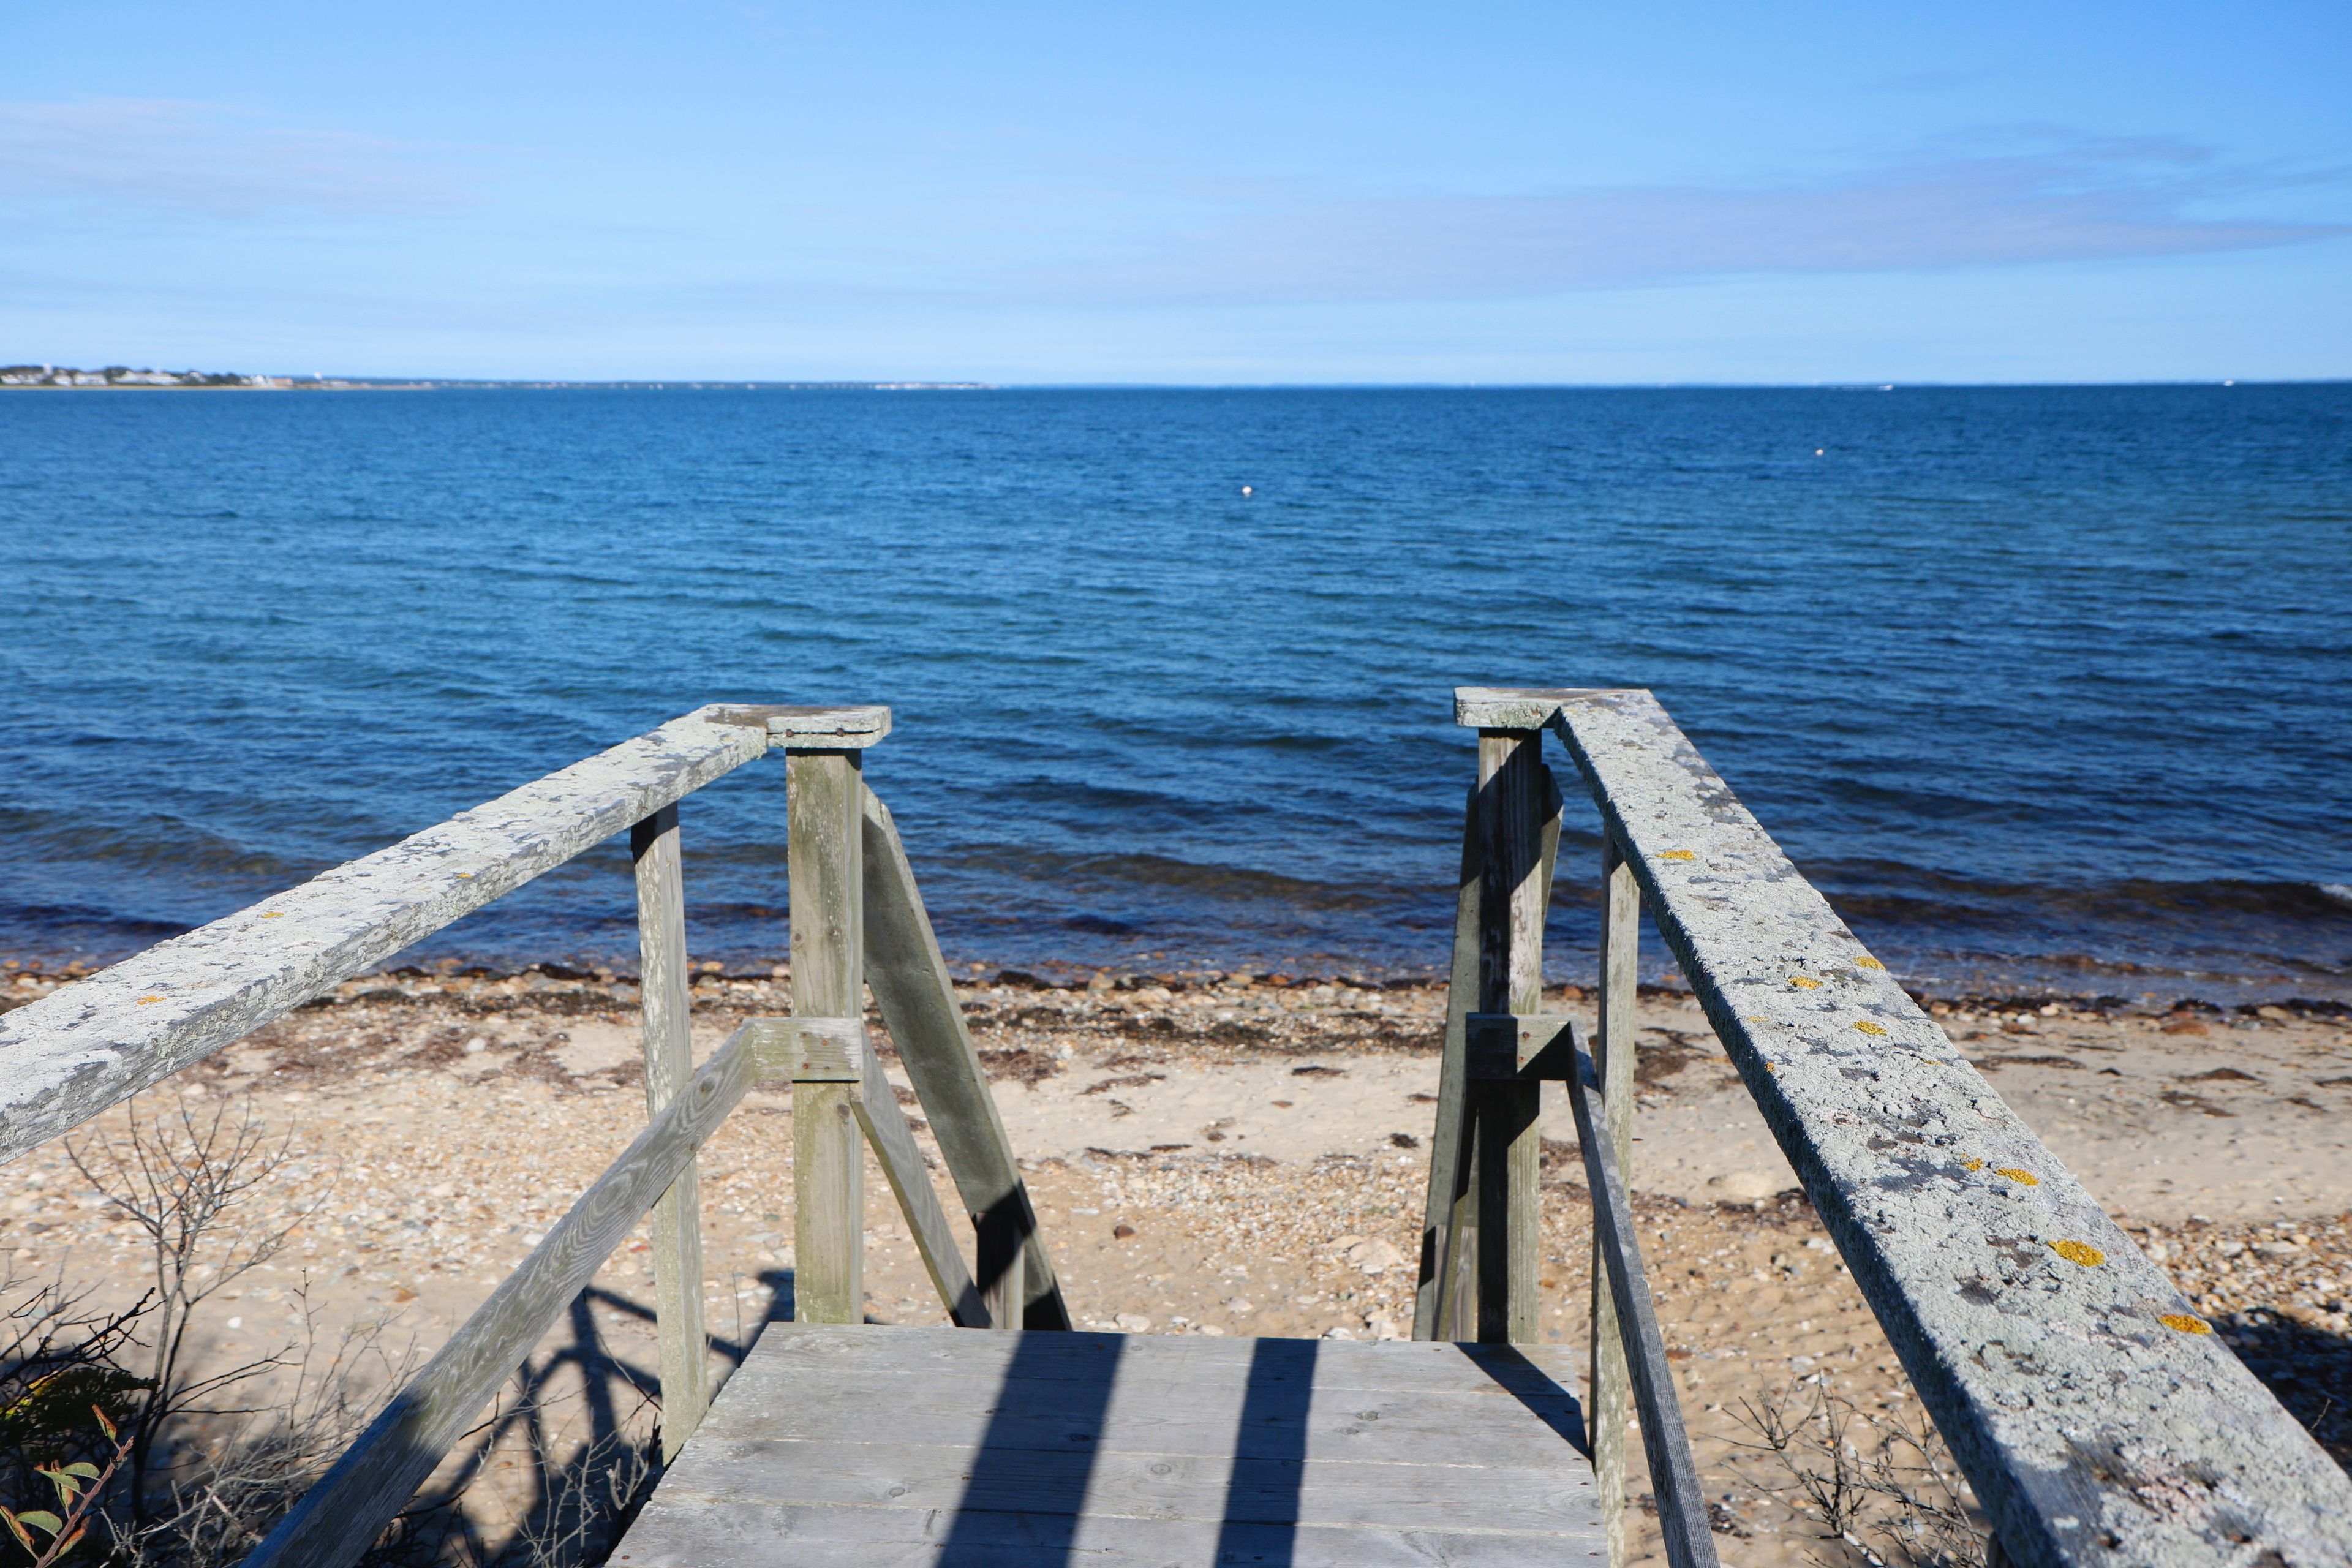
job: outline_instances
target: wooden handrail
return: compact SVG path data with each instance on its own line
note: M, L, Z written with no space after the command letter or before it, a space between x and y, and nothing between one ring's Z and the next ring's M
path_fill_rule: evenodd
M1995 1528L2001 1554L2018 1568L2352 1562L2352 1482L1974 1068L1811 888L1646 690L1463 690L1455 705L1462 723L1552 728L1577 764L1664 941Z
M432 1358L247 1560L244 1568L343 1568L363 1554L521 1362L652 1205L691 1164L698 1150L758 1079L784 1076L785 1063L761 1058L759 1031L748 1025L739 1028Z
M796 1201L802 1314L853 1321L862 1314L862 1145L871 1142L952 1321L971 1327L1028 1325L1068 1328L1057 1282L894 827L858 774L858 753L889 732L887 708L714 704L125 962L8 1016L0 1026L0 1163L16 1156L225 1046L616 833L629 831L637 887L648 1126L247 1560L277 1568L344 1564L362 1552L642 1215L652 1209L666 1462L691 1434L710 1401L694 1154L756 1079L795 1082ZM693 1071L677 800L774 748L787 752L791 785L795 1020L754 1020ZM980 1254L1013 1249L975 1281L888 1081L863 1038L864 951L870 931L881 961L875 991L980 1231ZM844 1045L835 1071L787 1047L814 1034ZM877 846L873 919L866 910L867 842ZM989 1286L1011 1292L992 1310Z
M1629 1373L1670 1568L1717 1568L1710 1526L1633 1228L1630 1200L1605 1118L1592 1102L1600 1094L1600 1079L1591 1057L1575 1049L1575 1068L1566 1075L1591 1198L1593 1235L1619 1331L1619 1344Z
M888 730L887 709L714 705L686 715L376 852L142 952L0 1018L0 1164L195 1062L766 752L821 734L831 744L863 744Z

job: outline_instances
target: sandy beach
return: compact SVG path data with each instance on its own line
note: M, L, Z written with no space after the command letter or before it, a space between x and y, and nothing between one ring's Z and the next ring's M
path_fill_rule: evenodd
M963 1001L1080 1326L1139 1332L1390 1338L1408 1332L1444 996L1440 986L1108 975L1058 989L1016 974L973 976ZM226 1365L286 1342L308 1309L321 1326L384 1320L392 1338L427 1352L503 1276L644 1121L632 989L625 981L532 972L508 977L405 973L352 982L182 1076L190 1104L249 1106L296 1157L250 1199L244 1224L299 1217L287 1252L222 1292L207 1310L205 1354ZM2153 1013L1931 1000L1956 1042L2342 1460L2352 1453L2352 1018L2334 1007ZM1795 1564L1822 1543L1775 1468L1739 1449L1742 1403L1830 1387L1866 1413L1916 1415L1902 1374L1694 1004L1667 993L1644 997L1634 1183L1649 1268L1727 1562ZM721 1371L763 1320L788 1315L792 1260L789 1094L749 1099L702 1157L707 1300ZM19 1163L6 1238L16 1280L61 1274L115 1296L142 1282L136 1242L53 1143ZM583 1367L651 1368L650 1287L642 1231L547 1345L547 1398ZM1566 1106L1546 1101L1546 1337L1582 1342L1587 1276L1583 1179ZM887 1322L943 1321L878 1175L869 1175L868 1316ZM789 1011L779 975L697 975L697 1045L706 1050L744 1016ZM167 1087L85 1128L82 1141L177 1103ZM54 978L18 974L5 985L12 1003L48 993ZM1590 996L1566 986L1548 1005L1590 1021ZM621 1423L651 1419L634 1395Z

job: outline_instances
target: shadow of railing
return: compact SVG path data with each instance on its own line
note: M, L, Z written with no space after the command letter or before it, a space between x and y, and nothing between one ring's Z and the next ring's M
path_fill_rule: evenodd
M1062 1568L1073 1560L1076 1526L1094 1475L1100 1439L1121 1356L1122 1335L1023 1332L1005 1372L971 1470L933 1568L999 1568L1014 1551L1025 1568Z
M1515 1347L1507 1343L1463 1345L1459 1348L1497 1384L1589 1462L1592 1458L1585 1414L1579 1400Z
M658 1426L637 1418L649 1407L658 1410L662 1388L657 1371L613 1352L595 1316L598 1309L651 1325L656 1316L650 1304L593 1285L574 1298L566 1310L570 1339L520 1366L498 1406L453 1455L457 1464L400 1512L389 1538L366 1560L373 1565L448 1559L489 1563L587 1563L600 1562L625 1530L660 1475ZM533 1494L509 1526L490 1530L465 1503L500 1448L517 1440L537 1468ZM790 1321L794 1306L793 1269L766 1269L754 1278L769 1293L758 1321L739 1326L736 1336L710 1335L709 1350L725 1363L715 1386L744 1361L766 1322ZM584 1432L550 1421L551 1414L576 1399L586 1416ZM577 1379L577 1390L562 1386L569 1377Z
M1318 1341L1263 1339L1254 1342L1214 1561L1287 1568L1295 1560Z

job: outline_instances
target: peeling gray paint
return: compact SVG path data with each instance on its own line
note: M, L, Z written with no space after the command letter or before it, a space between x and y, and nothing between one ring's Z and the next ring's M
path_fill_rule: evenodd
M2200 1332L2194 1310L1970 1066L1787 859L1647 691L1462 691L1469 722L1549 724L1560 734L1634 867L1656 923L2020 1568L2045 1565L2342 1564L2352 1562L2352 1482L2215 1335Z
M837 731L887 731L887 710L855 710L856 723L844 727L829 710L705 708L258 903L146 951L0 1018L0 1162L9 1161L425 937L807 729L838 745Z

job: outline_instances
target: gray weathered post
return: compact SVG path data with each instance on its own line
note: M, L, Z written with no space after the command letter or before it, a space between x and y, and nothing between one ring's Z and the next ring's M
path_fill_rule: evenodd
M864 914L861 753L856 750L787 750L793 1006L796 1016L856 1018L864 1014ZM850 1083L795 1080L793 1094L795 1319L803 1321L854 1323L863 1321L863 1147Z
M1433 1127L1413 1332L1415 1340L1465 1339L1475 1292L1464 1264L1475 1226L1475 1184L1471 1175L1475 1141L1466 1119L1465 1019L1476 1007L1479 914L1478 795L1473 788L1466 800L1438 1099Z
M1541 1006L1542 929L1547 900L1540 877L1547 781L1540 757L1541 731L1480 728L1477 811L1480 857L1478 1000L1480 1012L1532 1015ZM1475 1338L1484 1342L1533 1342L1540 1331L1537 1277L1539 1256L1540 1086L1537 1082L1486 1082L1467 1085L1475 1142L1477 1207Z
M1604 835L1601 872L1603 892L1596 1060L1601 1095L1601 1122L1613 1159L1613 1169L1629 1186L1634 1074L1640 900L1635 879L1613 835ZM1595 1220L1591 1272L1590 1360L1591 1438L1596 1486L1611 1564L1624 1563L1628 1445L1629 1373L1599 1222Z
M640 982L646 1089L649 1120L659 1118L691 1075L690 1010L677 810L673 803L634 825L631 833L640 923ZM674 1458L709 1408L710 1391L701 1294L702 1262L697 1167L690 1161L652 1209L651 1225L661 1388L662 1441L664 1464Z

